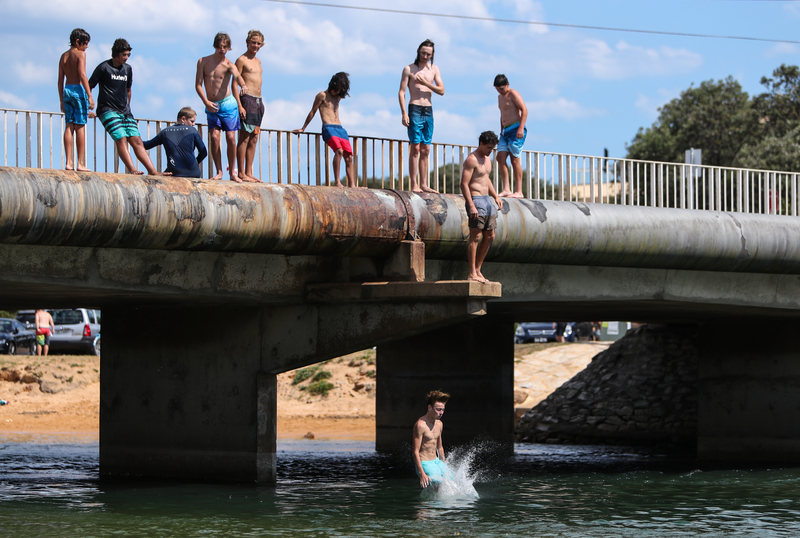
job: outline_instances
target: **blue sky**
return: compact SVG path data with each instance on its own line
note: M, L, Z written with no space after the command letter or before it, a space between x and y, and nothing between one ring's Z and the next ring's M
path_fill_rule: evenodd
M526 101L530 111L526 149L598 155L607 147L611 156L621 156L640 126L649 126L657 116L657 109L693 83L734 76L751 95L763 91L759 81L782 63L800 64L800 45L642 34L524 25L281 4L259 0L186 0L119 2L104 0L0 0L0 60L6 69L0 81L0 107L57 111L57 62L74 27L84 27L92 36L87 59L89 74L96 64L110 57L111 42L119 36L131 41L134 76L132 111L139 118L172 119L179 108L188 105L203 111L193 86L197 58L213 52L212 39L217 31L227 31L233 39L232 61L243 52L247 30L257 27L266 35L266 44L259 54L265 68L264 94L267 110L264 127L290 129L301 126L316 92L325 88L332 73L345 70L351 74L351 97L342 103L342 122L351 134L405 139L397 97L401 68L413 61L417 45L428 37L436 43L435 61L442 73L447 95L434 98L435 142L474 144L480 131L498 128L497 95L491 84L495 75L504 72ZM797 40L800 3L760 0L398 0L390 3L372 0L327 0L327 3L583 25ZM317 117L307 130L319 132L320 124Z

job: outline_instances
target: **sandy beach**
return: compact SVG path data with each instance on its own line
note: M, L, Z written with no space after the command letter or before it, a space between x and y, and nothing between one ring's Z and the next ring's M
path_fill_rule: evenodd
M86 355L14 356L0 356L0 400L6 401L7 405L0 405L0 434L6 436L97 436L99 431L100 358ZM278 438L300 439L310 434L315 439L375 440L375 350L365 350L303 369L286 372L278 376ZM519 413L533 406L587 365L593 356L607 348L609 343L575 343L571 344L528 344L515 346L515 405Z

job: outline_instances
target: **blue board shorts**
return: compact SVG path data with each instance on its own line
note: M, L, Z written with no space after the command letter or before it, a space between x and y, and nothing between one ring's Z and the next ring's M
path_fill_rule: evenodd
M218 129L224 131L237 131L241 128L239 108L237 103L233 95L229 95L223 99L215 102L219 107L217 112L211 112L206 107L207 121L209 128L214 129Z
M87 93L81 84L69 84L64 87L63 94L63 100L65 116L65 122L75 124L85 125L88 120L88 106L89 102Z
M426 106L409 104L408 110L409 124L407 130L410 144L416 144L421 143L427 145L431 145L434 126L434 122L432 110L432 106Z
M99 118L104 127L114 141L119 140L124 137L140 137L140 133L138 129L138 124L134 118L116 111L109 111L102 114Z
M516 121L516 123L503 128L497 148L497 152L508 152L514 157L519 158L521 154L527 134L527 128L524 128L524 134L522 138L517 138L517 133L520 123Z
M433 460L421 461L423 470L433 483L441 483L445 478L452 479L450 471L446 464L437 458Z

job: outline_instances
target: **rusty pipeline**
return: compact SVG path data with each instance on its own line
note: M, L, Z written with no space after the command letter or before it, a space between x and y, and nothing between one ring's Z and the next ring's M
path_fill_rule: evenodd
M469 232L463 198L455 195L421 194L393 190L349 189L271 184L238 184L230 182L0 167L0 243L180 250L209 250L284 254L386 257L404 238L423 240L427 259L464 260ZM550 201L505 199L488 260L501 262L758 272L799 274L800 266L800 219L794 217Z

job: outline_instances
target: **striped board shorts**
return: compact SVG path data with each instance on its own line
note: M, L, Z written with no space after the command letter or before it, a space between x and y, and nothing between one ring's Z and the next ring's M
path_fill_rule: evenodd
M138 129L138 125L135 119L115 111L109 111L102 114L99 118L104 127L114 141L119 140L124 137L140 137L140 133Z

